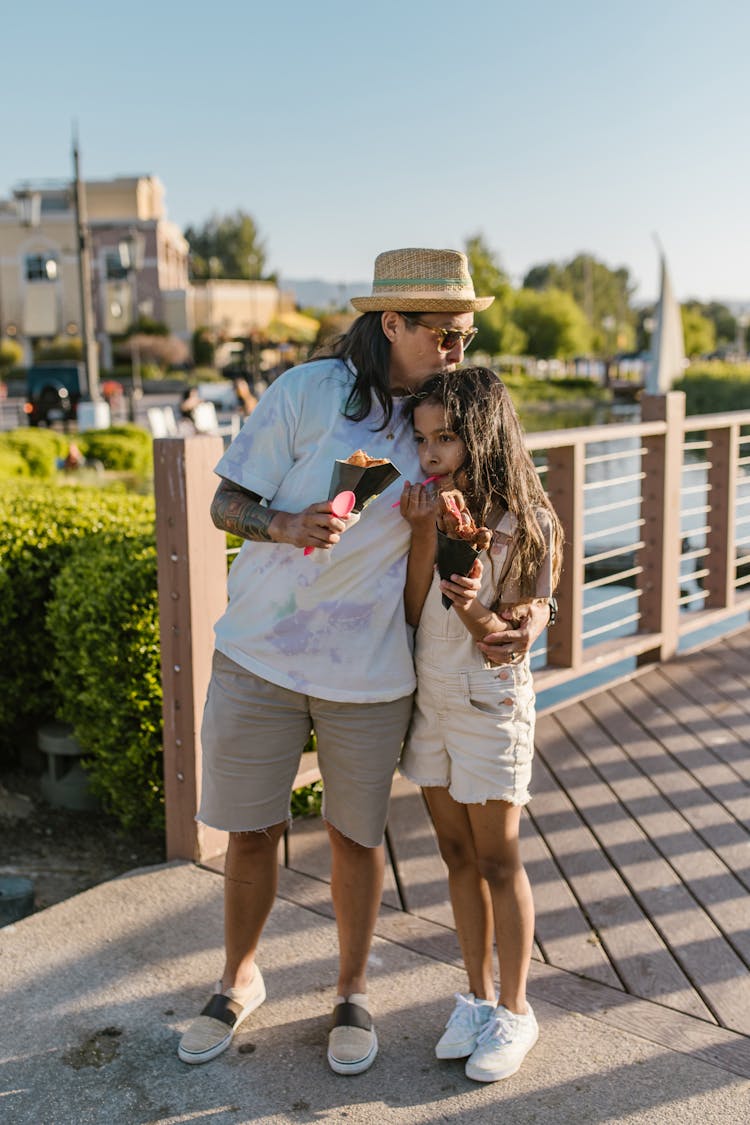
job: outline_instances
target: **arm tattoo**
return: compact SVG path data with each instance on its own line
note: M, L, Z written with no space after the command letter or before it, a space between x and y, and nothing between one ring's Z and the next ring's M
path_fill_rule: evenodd
M259 496L229 482L222 481L213 500L211 507L211 516L215 526L250 541L273 542L268 527L277 512L261 505Z

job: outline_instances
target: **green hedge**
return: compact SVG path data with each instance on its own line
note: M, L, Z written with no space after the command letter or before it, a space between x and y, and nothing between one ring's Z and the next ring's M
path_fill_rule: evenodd
M0 762L16 762L23 745L35 741L35 727L59 713L61 701L57 686L50 676L52 640L45 623L53 580L67 563L74 545L83 539L91 546L99 536L108 535L123 538L140 532L153 535L153 500L149 497L113 494L83 487L74 489L52 484L6 480L0 489L0 635L3 639L3 659L0 663ZM117 573L107 576L116 597Z
M712 364L705 367L689 370L682 379L674 383L673 389L684 391L686 396L686 411L688 415L726 412L750 409L750 368L729 367L721 364Z
M29 464L26 460L20 453L6 445L0 439L0 481L11 478L28 477L31 475Z
M45 479L54 478L58 458L65 457L69 448L70 438L54 431L30 428L23 428L0 433L0 453L11 451L20 456L28 467L28 475ZM5 473L0 464L0 478L9 475L20 475L17 473Z
M91 460L100 461L105 469L131 472L141 475L150 475L153 471L153 446L151 434L146 430L136 425L122 425L103 430L86 431L79 435L78 444L85 457Z
M46 624L53 651L51 678L59 701L57 716L73 724L77 738L86 751L85 766L93 791L125 829L164 829L163 804L161 686L156 563L154 534L108 533L75 543L64 565L52 582L53 595L47 609Z

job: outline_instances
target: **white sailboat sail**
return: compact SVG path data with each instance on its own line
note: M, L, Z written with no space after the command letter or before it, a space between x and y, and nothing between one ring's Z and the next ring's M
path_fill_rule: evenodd
M651 359L646 373L645 384L646 392L652 394L664 394L671 389L673 382L682 376L685 366L684 336L679 302L675 298L664 254L661 253L661 277L660 296L656 311L656 322L652 338Z

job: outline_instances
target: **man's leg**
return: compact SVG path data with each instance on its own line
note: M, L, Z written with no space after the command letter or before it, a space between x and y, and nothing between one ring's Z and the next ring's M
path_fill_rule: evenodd
M277 883L277 845L285 827L291 786L311 726L306 697L264 681L217 652L206 704L201 735L203 750L203 781L200 820L230 832L225 871L225 961L222 977L207 1005L187 1029L178 1046L178 1056L187 1063L204 1063L226 1049L240 1023L265 1000L265 984L254 959L259 939L275 898Z
M232 987L243 990L248 986L254 973L254 958L262 931L275 899L278 880L278 845L287 823L281 823L261 831L230 834L225 867L224 904L225 964L222 979L223 992Z
M384 870L384 850L382 844L373 848L364 847L347 838L326 821L332 856L331 893L336 916L339 945L339 975L337 993L346 999L353 994L366 994L366 967L382 893Z

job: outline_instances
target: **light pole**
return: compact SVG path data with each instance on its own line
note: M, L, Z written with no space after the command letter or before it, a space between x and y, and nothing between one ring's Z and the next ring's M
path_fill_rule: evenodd
M86 211L85 190L80 178L80 166L77 134L74 132L73 143L74 197L81 311L81 322L84 364L86 372L89 399L96 404L102 402L99 377L99 370L97 346L94 334L94 325L91 278L90 245Z
M137 274L144 264L145 236L136 230L130 232L129 236L118 243L118 250L121 266L127 275L131 290L131 325L135 327L137 336L137 323L140 313L137 295ZM140 355L137 342L131 342L131 354L132 386L130 398L130 420L135 422L136 410L136 403L142 398L143 392L140 364Z

